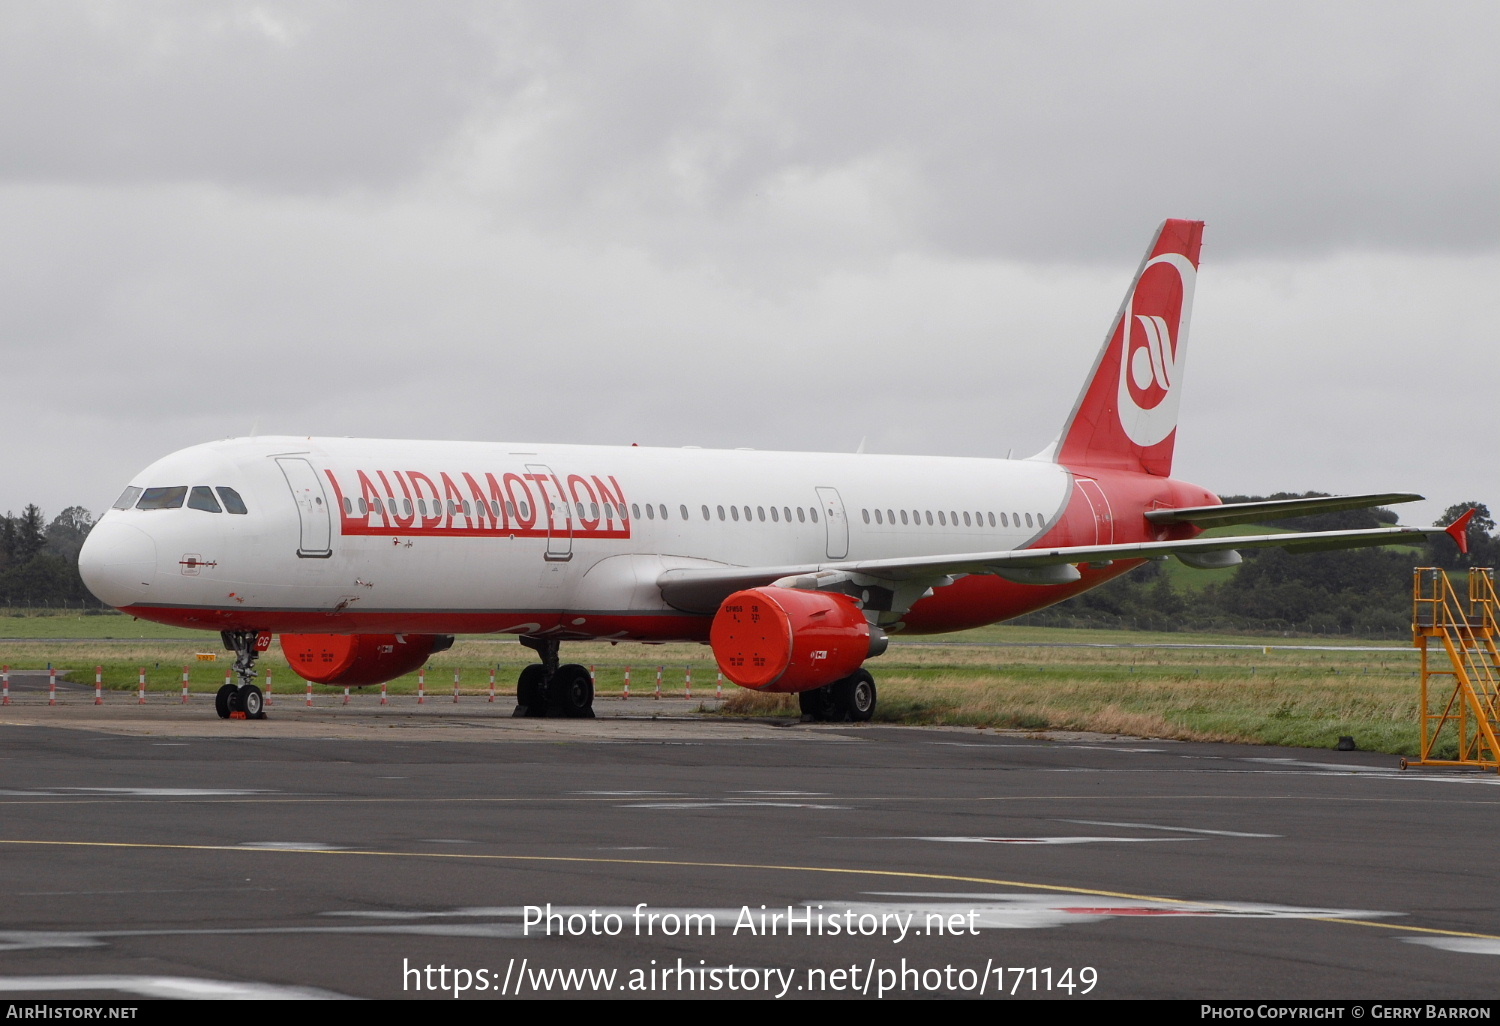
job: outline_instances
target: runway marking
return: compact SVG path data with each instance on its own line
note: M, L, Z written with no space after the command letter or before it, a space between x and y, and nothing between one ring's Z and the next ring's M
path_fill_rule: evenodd
M1059 821L1073 824L1179 832L1217 836L1249 838L1278 838L1284 835L1205 829L1139 823L1064 819Z
M1500 940L1453 937L1408 937L1400 938L1403 942L1427 946L1442 950L1469 954L1500 955Z
M338 851L347 850L347 846L339 846L313 841L246 841L235 847L257 850L268 849L272 850L323 851Z
M84 975L80 976L28 976L0 977L0 991L9 993L33 991L107 991L132 994L146 998L169 999L346 999L345 995L316 988L290 987L261 983L223 981L184 977L129 975Z
M938 842L965 843L1030 844L1068 844L1113 842L1126 843L1143 843L1182 842L1198 840L1198 838L1176 837L1158 838L1095 836L1003 837L971 836L911 836L890 838L894 840L904 840L909 839Z
M264 795L277 793L269 789L217 789L195 788L160 788L148 787L126 788L84 787L51 787L38 790L0 790L0 795L39 797L46 796L65 797L70 795L87 796L154 797L216 797Z
M830 810L850 810L855 806L803 802L739 799L632 803L618 806L619 808L673 810L693 810L739 808L788 808Z
M172 851L237 852L248 854L307 854L331 857L370 857L586 865L627 865L675 868L703 868L811 873L844 876L863 876L944 881L1140 901L1160 905L1205 908L1224 907L1215 903L1081 887L952 874L858 868L654 859L636 859L575 856L509 855L441 852L412 852L352 849L333 851L318 849L253 849L235 846L121 842L33 840L3 839L0 846L71 847ZM1368 926L1439 936L1478 938L1500 942L1500 935L1321 916L1313 916L1312 921Z

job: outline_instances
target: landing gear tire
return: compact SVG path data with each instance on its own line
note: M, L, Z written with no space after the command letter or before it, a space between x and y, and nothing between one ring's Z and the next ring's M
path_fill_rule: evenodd
M592 707L594 693L592 677L586 667L576 664L570 664L559 667L548 688L549 711L571 718L594 718Z
M265 719L266 715L264 711L264 694L257 685L248 685L239 689L238 702L239 709L243 711L247 719Z
M544 717L547 712L547 701L544 666L539 665L527 665L520 673L517 686L517 705L512 717Z
M805 721L818 722L823 722L831 719L834 711L831 696L831 686L825 686L798 693L799 706Z
M231 705L233 698L239 690L237 686L232 684L224 684L215 694L215 709L219 718L228 719L233 709Z
M840 714L835 717L841 721L846 719L852 722L867 722L872 718L877 700L877 690L872 675L863 668L830 686L834 709Z

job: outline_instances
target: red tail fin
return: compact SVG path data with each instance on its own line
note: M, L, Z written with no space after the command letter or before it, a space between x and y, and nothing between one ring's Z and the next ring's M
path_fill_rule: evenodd
M1160 476L1170 475L1192 299L1204 222L1169 219L1162 224L1132 284L1091 375L1062 434L1055 459L1068 466L1133 470Z

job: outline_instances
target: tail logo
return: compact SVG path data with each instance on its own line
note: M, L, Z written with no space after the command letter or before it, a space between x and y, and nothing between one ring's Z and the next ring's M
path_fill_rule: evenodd
M1121 321L1122 339L1118 404L1120 423L1127 436L1138 446L1152 446L1166 439L1176 427L1186 336L1196 271L1191 262L1182 254L1166 253L1151 259L1142 270Z

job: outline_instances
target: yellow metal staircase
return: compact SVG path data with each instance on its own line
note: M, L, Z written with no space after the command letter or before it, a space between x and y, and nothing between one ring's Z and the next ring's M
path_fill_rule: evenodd
M1419 568L1414 571L1414 644L1421 652L1421 758L1401 761L1401 766L1473 766L1500 770L1500 650L1496 649L1500 630L1500 607L1492 568L1475 568L1468 571L1467 597L1461 598L1445 571L1435 568ZM1434 758L1436 751L1456 741L1456 759ZM1433 657L1433 638L1441 641L1443 653Z

